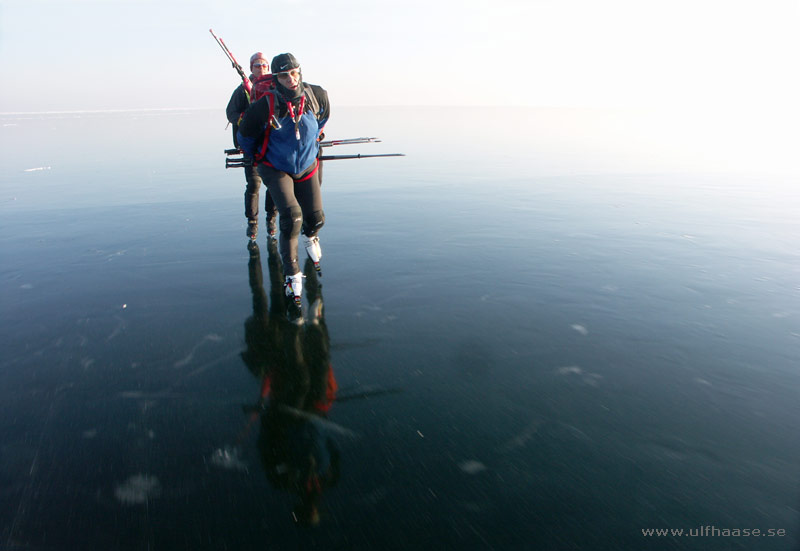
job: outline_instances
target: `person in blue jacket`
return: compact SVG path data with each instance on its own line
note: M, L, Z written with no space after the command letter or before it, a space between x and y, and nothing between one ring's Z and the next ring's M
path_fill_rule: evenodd
M298 240L302 231L306 250L318 272L321 255L318 234L325 221L320 190L319 161L319 139L331 112L327 93L322 87L304 82L299 61L290 53L282 53L273 58L271 68L275 81L275 90L250 105L240 122L237 138L247 163L257 164L258 172L272 197L279 212L279 248L285 276L284 292L299 308L304 276L298 264Z

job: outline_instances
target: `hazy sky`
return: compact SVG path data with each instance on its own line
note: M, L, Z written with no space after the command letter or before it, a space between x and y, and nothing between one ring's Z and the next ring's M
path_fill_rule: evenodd
M738 109L794 109L800 95L799 63L800 49L800 0L463 0L286 0L241 2L162 0L4 0L0 2L0 112L187 107L217 107L227 100L238 78L207 30L213 27L243 64L256 49L271 55L289 50L300 59L307 80L325 86L336 105L395 105L399 104L613 106L714 105Z

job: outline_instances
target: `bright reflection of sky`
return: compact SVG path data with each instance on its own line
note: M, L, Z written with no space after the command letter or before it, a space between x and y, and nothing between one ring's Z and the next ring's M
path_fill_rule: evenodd
M302 62L306 78L327 88L334 105L507 105L647 108L653 110L665 143L682 143L713 158L715 151L743 151L749 164L792 171L798 145L800 74L796 69L800 52L800 2L793 0L510 0L449 2L425 0L348 1L281 0L244 14L244 3L177 0L1 0L0 5L0 71L3 75L0 112L96 110L176 107L201 108L224 106L238 78L207 30L213 27L243 63L253 51L262 50L268 55L291 50Z

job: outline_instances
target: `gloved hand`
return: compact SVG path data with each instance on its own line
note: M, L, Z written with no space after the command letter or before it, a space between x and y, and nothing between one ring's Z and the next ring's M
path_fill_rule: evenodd
M250 168L253 166L254 162L254 158L250 155L246 153L244 153L242 158L242 162L243 164L246 168Z

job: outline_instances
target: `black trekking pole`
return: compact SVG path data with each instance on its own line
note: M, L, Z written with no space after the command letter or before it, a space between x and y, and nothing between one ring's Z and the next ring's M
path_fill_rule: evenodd
M376 137L361 137L357 138L320 141L320 147L330 147L338 145L347 145L367 143L380 143L382 140ZM378 157L390 157L405 156L405 154L397 153L390 153L388 154L368 154L330 155L323 155L318 158L322 161L350 159L356 159ZM241 149L234 148L224 150L226 157L226 168L235 168L249 166L244 164L244 157Z
M405 156L405 154L399 153L390 153L386 154L361 154L339 155L324 155L319 157L319 161L326 161L352 159L357 159L381 157L400 157ZM246 164L243 157L234 157L236 158L227 157L225 164L225 168L236 168L250 166L250 164Z
M338 155L324 155L319 158L322 161L334 160L353 159L371 158L378 157L400 157L405 156L405 154L399 153L389 153L385 154L360 154Z
M321 141L320 143L320 147L330 147L338 145L346 145L368 143L379 143L383 140L375 137L359 137L361 138L345 139ZM233 148L224 150L224 153L229 156L234 155L241 155L242 151L239 149Z

